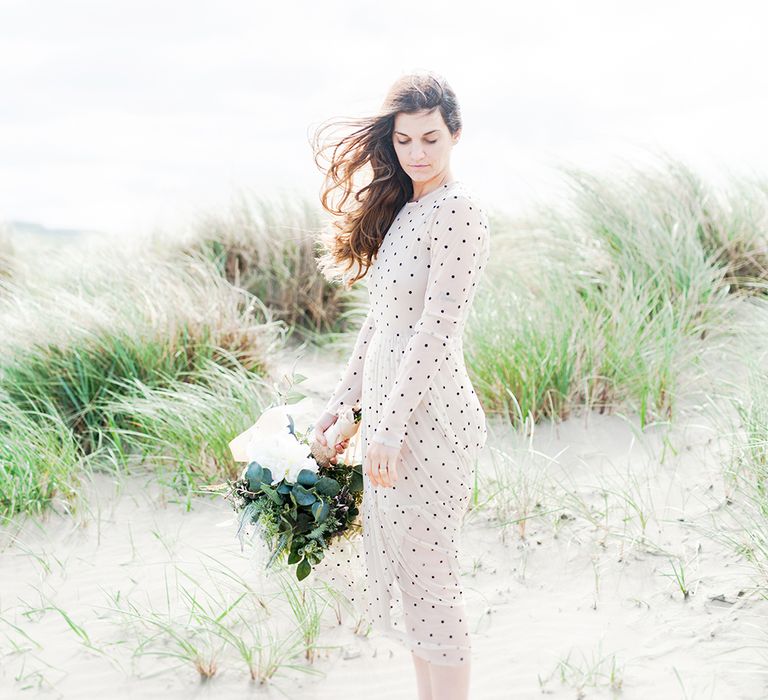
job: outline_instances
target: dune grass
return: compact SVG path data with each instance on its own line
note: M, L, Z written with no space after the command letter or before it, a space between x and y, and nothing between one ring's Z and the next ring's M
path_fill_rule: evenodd
M731 422L722 417L721 429L728 437L730 448L729 460L723 471L730 487L723 513L726 526L716 522L706 531L709 536L727 544L750 564L754 573L754 585L768 598L768 371L765 364L768 359L768 306L761 309L760 321L753 326L754 332L751 343L746 339L742 350L747 371L747 391L730 393L727 397L734 409L735 417Z
M206 214L184 235L151 237L138 245L74 257L63 254L49 263L44 281L27 262L0 303L4 333L0 342L0 387L25 426L54 411L44 425L61 425L76 443L73 452L88 456L103 453L124 466L134 454L175 464L172 480L187 495L211 477L227 475L235 466L226 457L226 437L277 393L268 384L270 354L298 330L301 340L346 344L364 311L362 285L349 293L323 279L316 269L315 235L323 221L318 212L300 197L279 199L241 194L227 212ZM465 342L467 366L486 412L520 428L528 418L563 420L576 410L637 412L643 426L672 419L679 399L700 380L702 356L729 336L733 314L745 296L764 297L768 189L759 182L737 181L730 191L715 191L679 162L669 161L656 170L630 170L602 178L577 170L565 171L573 197L557 207L539 205L524 219L494 218L492 261L477 296ZM12 458L5 468L4 490L27 479L27 463ZM229 401L238 406L228 421L220 418ZM4 496L3 503L23 503L26 497ZM69 458L72 474L83 465ZM206 408L216 406L219 414L206 415Z
M2 513L8 515L32 507L31 494L49 498L53 484L66 485L65 493L72 496L82 456L107 451L125 465L137 449L145 450L147 442L158 435L126 410L125 400L135 396L139 407L142 395L172 387L178 399L189 395L196 383L218 397L218 405L234 399L220 394L236 385L240 393L227 430L238 420L246 424L261 394L266 395L270 353L281 343L284 329L254 297L226 282L203 260L176 266L148 255L101 253L81 266L64 285L25 281L0 302L0 317L5 331L0 342L0 385L8 419L6 435L18 444L31 434L30 446L40 447L39 454L30 460L32 450L8 446L0 479ZM202 429L183 450L176 441L180 433L168 434L167 446L184 458L180 473L211 473L205 442L212 432ZM55 468L37 469L34 465L50 456L53 449L58 451ZM193 419L191 405L181 412L176 404L179 419L187 424ZM218 458L224 455L223 436L211 440ZM138 440L136 425L142 425L149 431ZM205 425L215 425L209 417Z
M269 357L293 335L319 343L347 342L364 308L361 299L323 281L314 266L313 234L322 220L302 201L279 203L242 197L227 214L206 216L186 238L143 241L140 248L52 260L43 281L28 260L20 266L0 299L0 516L41 515L49 506L75 511L83 477L92 469L123 474L148 464L188 511L203 485L237 474L226 444L277 397L290 403L302 397L293 385L274 384ZM715 191L678 162L653 171L634 170L601 178L579 171L567 172L574 198L564 206L540 208L523 220L494 219L491 262L471 316L464 350L473 383L489 416L532 437L540 420L560 421L581 410L637 415L641 430L675 422L681 400L706 379L707 358L737 346L745 361L765 345L768 311L766 263L768 187L756 181L738 181L729 191ZM103 611L120 640L116 645L51 597L26 614L58 614L81 645L115 661L125 648L139 673L145 657L161 658L208 681L239 663L256 682L267 685L286 672L317 674L324 632L342 623L344 601L334 589L314 589L286 574L267 597L230 569L193 573L176 566L164 571L164 604L112 591ZM474 485L472 516L487 518L503 539L527 543L546 528L555 538L594 543L594 608L601 601L601 551L623 559L634 549L660 557L659 578L666 593L683 603L695 594L699 573L687 546L666 543L685 526L664 517L671 504L658 502L658 481L674 484L675 474L641 464L578 476L553 469L558 459L531 449L509 450L490 444L492 469ZM706 534L727 544L753 564L758 588L765 585L768 560L767 522L768 378L758 360L746 392L731 397L740 425L726 427L733 440L733 458L722 476L732 484L729 502ZM539 682L545 691L556 679L580 692L592 686L618 691L624 683L624 658L598 649L593 658L562 658ZM0 620L20 650L39 643L0 610ZM519 548L518 572L524 580L530 549ZM46 680L29 671L23 682L42 686ZM731 531L720 527L729 514L735 520ZM737 317L751 321L737 330Z
M0 515L6 516L18 513L41 514L47 506L55 500L65 508L71 508L78 494L78 480L77 473L83 463L83 455L73 434L72 428L65 423L55 406L49 404L36 410L24 410L4 391L0 391L0 486Z
M148 240L151 248L172 259L187 258L209 260L224 279L258 298L270 311L273 318L284 323L289 337L321 344L324 334L349 331L356 324L344 314L355 297L338 284L330 284L318 272L316 258L318 252L316 236L326 223L320 208L301 193L296 192L273 196L255 192L239 191L226 210L202 213L186 231L174 236L156 235Z
M205 565L199 574L193 574L176 565L164 571L165 606L157 609L152 603L136 603L128 597L112 595L105 609L137 662L143 657L164 657L186 666L204 680L209 680L218 674L222 665L244 664L252 680L262 685L269 684L289 670L314 675L322 675L312 664L313 657L307 652L315 646L314 636L308 641L304 631L308 625L319 631L322 619L316 600L317 595L310 587L298 594L300 600L312 600L312 611L293 605L286 607L281 603L296 585L283 575L274 590L266 594L258 593L237 573L215 562L211 566Z
M3 281L9 280L13 277L15 262L15 250L11 240L10 233L0 228L0 297L4 292Z
M56 465L56 476L35 487L35 475L44 475L10 447L0 478L2 514L9 515L32 506L29 499L35 492L51 504L56 484L66 484L64 500L74 507L78 469L125 468L138 459L170 464L169 478L187 502L198 486L234 473L236 467L228 453L227 441L246 428L267 404L291 396L292 388L272 385L270 356L292 337L321 344L345 344L364 311L360 289L350 292L326 281L316 270L316 234L323 221L305 199L241 195L226 214L208 213L187 234L157 235L131 242L67 250L49 260L43 275L32 259L22 261L15 279L3 285L6 293L0 302L0 388L13 410L7 414L23 417L16 429L47 431L49 424L68 432L73 443ZM49 440L57 445L62 436L54 431Z
M232 438L249 427L257 416L267 408L278 395L289 404L302 397L290 386L275 386L266 378L255 377L241 367L227 368L209 360L206 365L198 370L193 381L171 380L161 386L149 386L136 379L121 382L122 392L104 405L103 410L110 418L110 428L104 432L114 444L129 445L133 454L140 453L142 461L157 466L157 479L179 494L186 509L190 509L192 496L202 493L201 486L221 482L223 478L237 478L243 465L233 461L228 445Z
M674 417L677 400L696 383L701 354L729 336L735 310L745 295L765 295L768 230L765 225L768 202L765 185L739 181L726 193L714 191L680 162L671 161L653 171L634 169L601 177L573 169L565 171L572 197L559 207L539 206L527 217L492 235L493 256L468 325L467 365L484 407L519 427L526 417L564 419L575 409L637 412L643 426ZM758 218L745 225L746 212Z

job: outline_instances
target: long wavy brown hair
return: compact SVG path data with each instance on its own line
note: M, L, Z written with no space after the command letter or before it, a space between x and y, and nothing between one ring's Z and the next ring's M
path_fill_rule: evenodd
M320 198L323 208L332 215L331 227L320 232L318 239L324 251L316 260L321 271L329 280L340 278L348 289L366 274L396 214L413 195L412 180L400 166L393 144L394 120L398 112L413 113L438 109L452 136L462 127L460 110L455 94L444 78L431 71L402 76L391 86L378 113L368 117L332 119L322 123L315 132L312 142L315 163L326 174ZM328 129L350 129L351 131L324 144L321 137ZM346 274L356 264L357 273ZM330 164L325 167L320 163L323 158ZM366 182L359 182L361 175Z

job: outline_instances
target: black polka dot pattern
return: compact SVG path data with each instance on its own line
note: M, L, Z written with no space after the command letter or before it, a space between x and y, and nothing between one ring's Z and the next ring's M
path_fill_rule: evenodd
M487 216L461 181L453 181L403 206L390 227L369 272L370 311L360 331L347 367L325 410L332 412L360 401L364 415L360 428L363 454L371 441L400 448L399 477L392 488L373 486L365 473L362 515L365 569L364 610L375 629L397 639L423 658L438 664L461 664L469 659L471 644L458 567L458 547L461 522L469 504L475 464L487 438L485 415L465 370L462 335L480 277L489 259L490 236Z

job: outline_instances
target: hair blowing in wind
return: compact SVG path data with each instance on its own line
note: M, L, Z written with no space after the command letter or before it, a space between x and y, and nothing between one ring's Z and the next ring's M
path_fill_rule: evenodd
M400 165L393 144L394 117L398 112L413 113L438 109L451 134L455 135L462 125L460 110L455 94L445 79L433 72L408 74L396 80L390 88L378 113L367 117L331 119L320 125L313 136L312 142L315 164L326 174L320 197L322 207L333 216L331 228L321 232L318 239L324 251L317 259L318 267L328 280L340 278L348 288L365 275L387 231L399 210L413 195L413 184ZM347 274L356 264L358 270L353 274ZM331 133L327 141L323 138L327 132Z

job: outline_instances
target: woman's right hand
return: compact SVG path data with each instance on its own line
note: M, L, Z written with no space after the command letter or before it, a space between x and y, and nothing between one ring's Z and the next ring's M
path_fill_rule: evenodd
M329 427L335 423L338 419L337 415L325 412L315 424L314 435L316 440L325 446L327 445L325 434ZM347 448L349 444L350 438L347 438L335 445L336 455L330 459L331 463L336 463L338 454L344 452Z

